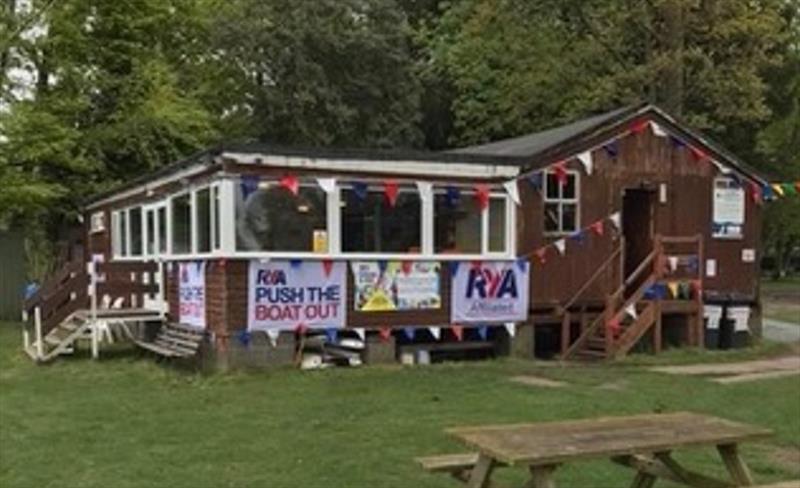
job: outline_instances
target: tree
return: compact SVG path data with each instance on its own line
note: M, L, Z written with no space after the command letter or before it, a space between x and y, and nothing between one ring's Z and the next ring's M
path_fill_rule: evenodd
M419 145L420 136L417 126L419 103L419 85L415 79L410 56L409 40L410 32L403 12L391 0L319 0L311 2L296 2L289 0L237 0L228 2L211 2L217 14L212 31L213 51L219 59L214 77L223 105L218 107L223 121L228 121L243 136L283 144L339 146L389 147Z
M0 184L14 189L3 192L0 218L25 218L28 227L42 226L46 231L29 233L52 241L66 227L72 225L83 201L99 191L172 161L209 143L215 136L210 114L197 97L197 86L192 77L200 23L193 20L198 13L191 0L130 0L123 2L75 0L51 3L45 12L37 8L42 2L34 2L33 12L42 12L41 25L46 26L44 35L15 37L13 49L18 58L33 66L35 75L27 87L30 96L16 97L5 93L8 103L0 118Z
M753 129L769 117L761 74L765 68L779 64L783 0L708 0L701 2L685 0L562 0L465 0L454 4L441 18L427 39L427 65L455 87L452 109L455 120L452 144L466 144L515 135L595 112L645 100L656 102L696 127L728 142L734 150L752 145Z

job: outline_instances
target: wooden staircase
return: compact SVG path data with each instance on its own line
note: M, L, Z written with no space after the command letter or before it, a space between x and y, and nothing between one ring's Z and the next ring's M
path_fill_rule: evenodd
M63 354L73 354L77 340L90 340L93 357L98 357L102 335L112 339L114 333L131 339L129 325L145 321L164 321L164 311L136 306L145 303L145 297L162 296L163 287L157 282L155 273L158 269L156 263L71 263L59 271L34 294L26 299L23 306L25 324L23 330L23 350L36 362L48 362ZM117 308L102 308L98 306L99 297L106 297L109 303L113 301L121 305Z
M131 338L139 347L165 358L185 358L193 356L197 354L204 339L206 334L201 330L180 324L168 323L164 323L153 341L146 341L131 337Z
M681 308L687 313L700 317L702 306L702 300L698 292L693 300L682 302L665 302L647 297L648 292L656 283L663 283L666 258L664 252L664 243L694 244L698 247L697 258L702 263L702 236L673 238L656 236L654 249L640 264L635 271L620 284L616 291L607 297L605 309L581 334L562 354L562 359L599 360L617 359L626 356L651 329L655 328L654 333L655 352L659 352L661 347L661 331L662 309L668 308L674 310ZM699 334L697 330L688 332L689 343L694 345ZM702 273L698 268L697 276L702 278ZM630 292L631 286L637 286L634 291Z

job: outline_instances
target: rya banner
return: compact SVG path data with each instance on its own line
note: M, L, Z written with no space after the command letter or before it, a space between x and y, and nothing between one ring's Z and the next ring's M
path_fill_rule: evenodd
M529 298L529 273L530 267L528 262L500 261L488 261L459 266L455 271L452 281L451 323L487 323L497 322L501 323L523 321L527 319Z
M205 271L205 261L197 261L195 262L181 262L179 265L179 319L180 323L191 326L201 328L206 328Z
M249 266L248 289L248 330L293 329L300 326L308 328L342 328L345 322L346 279L346 266L344 262L307 261L296 263L287 260L263 262L253 259Z

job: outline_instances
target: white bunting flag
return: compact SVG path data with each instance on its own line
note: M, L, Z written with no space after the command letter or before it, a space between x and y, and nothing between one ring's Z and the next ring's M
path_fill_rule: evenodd
M615 212L615 213L609 216L609 218L614 225L618 231L621 230L621 216L620 212Z
M652 121L650 122L653 133L653 134L659 137L668 137L669 135L663 127L659 124L656 122Z
M365 329L363 328L355 328L353 330L360 339L361 341L365 341L366 335Z
M417 181L416 184L420 197L421 201L427 201L433 195L432 190L432 183L428 182Z
M439 327L428 327L428 329L433 337L438 341L441 337L441 328Z
M723 165L716 160L715 159L711 159L711 161L720 173L725 174L730 174L732 171L727 167Z
M676 256L668 256L668 260L670 271L674 272L677 268L678 266L678 257Z
M625 313L629 316L635 320L637 319L638 315L635 306L635 304L630 304L629 306L625 308Z
M280 330L278 329L266 329L266 332L272 347L276 347L278 342L278 339L280 334Z
M593 159L591 150L586 152L580 153L577 157L584 167L587 175L591 175L593 170Z
M565 239L560 239L556 241L555 240L554 245L560 254L563 255L565 252L566 247L566 243Z
M505 323L504 325L510 337L515 337L516 329L516 324L512 322L508 322L510 323Z
M503 185L509 197L513 200L516 205L520 205L521 203L518 188L518 182L516 179L508 181Z
M336 184L336 180L333 178L326 178L318 177L317 182L321 189L327 193L331 193L335 190Z

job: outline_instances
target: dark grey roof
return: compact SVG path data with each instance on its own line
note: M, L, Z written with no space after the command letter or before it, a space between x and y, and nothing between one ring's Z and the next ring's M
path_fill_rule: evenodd
M465 147L452 150L449 152L459 154L488 155L496 155L520 157L530 157L554 146L561 144L597 127L603 126L609 122L635 111L639 107L626 107L590 117L565 125L530 134L502 140L485 144Z

